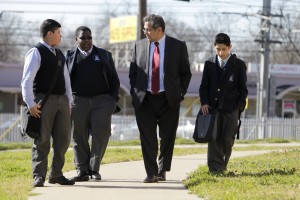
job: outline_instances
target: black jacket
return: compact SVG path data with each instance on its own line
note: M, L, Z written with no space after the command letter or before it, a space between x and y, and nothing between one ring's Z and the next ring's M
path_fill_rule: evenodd
M190 81L192 75L191 73L187 47L185 43L174 38L166 36L165 44L164 65L163 63L164 71L164 87L167 99L170 106L178 105L183 99L187 91ZM130 91L132 98L132 103L135 109L138 109L142 103L144 98L147 91L148 84L149 60L149 55L150 43L147 39L143 39L136 42L132 49L132 56L130 66L129 74L130 84L131 88Z
M209 104L213 108L218 108L224 111L232 111L238 108L241 110L243 110L246 104L246 100L248 93L246 82L247 82L246 69L246 64L233 53L226 64L225 69L222 73L220 77L218 77L218 73L217 71L219 67L218 65L217 56L211 58L205 62L202 80L199 90L201 105Z

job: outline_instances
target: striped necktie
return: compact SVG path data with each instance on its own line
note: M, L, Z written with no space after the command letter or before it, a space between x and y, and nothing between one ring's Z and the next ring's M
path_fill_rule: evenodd
M51 47L50 49L53 54L56 55L56 52L54 47Z
M220 66L221 69L224 69L225 65L225 61L221 61Z

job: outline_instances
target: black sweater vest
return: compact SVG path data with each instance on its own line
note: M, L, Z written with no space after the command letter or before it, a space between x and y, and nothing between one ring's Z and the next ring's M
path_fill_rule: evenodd
M48 91L52 81L54 75L58 67L60 68L59 70L59 74L55 84L52 90L51 94L62 95L66 93L64 74L63 72L65 60L63 53L59 50L57 48L56 52L56 56L46 47L40 43L38 43L35 47L38 49L41 56L41 64L33 83L33 91L36 95L38 93L42 93L46 94Z
M94 47L92 52L85 58L84 59L78 50L77 54L75 57L73 71L71 78L71 80L72 90L75 95L84 96L93 96L101 94L108 93L109 92L109 88L107 80L105 78L103 70L102 62L100 58L100 57Z

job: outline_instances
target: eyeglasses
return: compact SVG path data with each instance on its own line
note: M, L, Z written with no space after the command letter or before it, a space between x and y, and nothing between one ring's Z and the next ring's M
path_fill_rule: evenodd
M142 30L145 34L146 32L149 33L154 30L156 30L154 28L152 29L144 29Z
M91 40L92 38L92 36L81 36L83 37L79 37L79 39L84 40Z

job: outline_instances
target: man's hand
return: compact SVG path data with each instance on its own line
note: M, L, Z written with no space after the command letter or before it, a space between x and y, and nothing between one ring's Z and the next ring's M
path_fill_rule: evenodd
M209 114L209 110L210 106L207 104L203 105L202 104L201 108L203 115Z
M30 114L36 118L40 118L41 111L38 109L42 106L39 104L37 104L31 108L30 109Z

